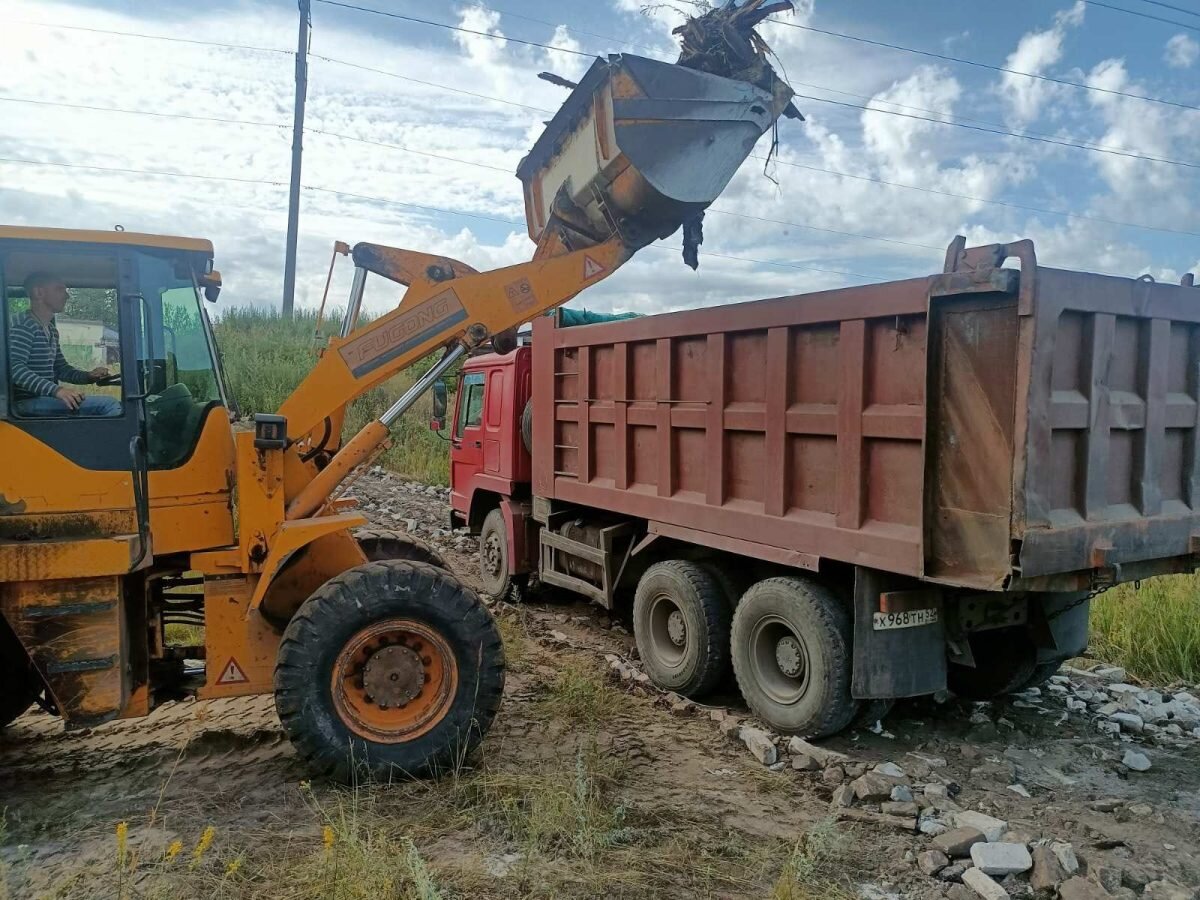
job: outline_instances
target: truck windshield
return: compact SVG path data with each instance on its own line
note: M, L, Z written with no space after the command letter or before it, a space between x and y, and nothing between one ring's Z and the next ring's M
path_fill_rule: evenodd
M193 272L187 261L168 254L161 255L145 252L138 255L139 288L142 300L139 357L146 395L147 436L150 465L155 468L172 468L187 458L198 439L208 409L214 405L225 405L225 394L215 359L215 345Z

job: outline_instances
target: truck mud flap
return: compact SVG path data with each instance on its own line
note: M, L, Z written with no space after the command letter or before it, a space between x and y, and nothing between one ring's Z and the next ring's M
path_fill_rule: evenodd
M903 698L934 693L946 688L947 664L945 649L944 614L941 591L912 579L862 567L856 567L854 590L854 640L852 694L857 699ZM883 613L883 619L876 628L876 613Z
M1091 595L1086 592L1059 592L1040 595L1041 602L1031 603L1030 624L1037 647L1037 659L1039 664L1065 660L1083 653L1087 649L1089 634L1088 629L1091 601Z

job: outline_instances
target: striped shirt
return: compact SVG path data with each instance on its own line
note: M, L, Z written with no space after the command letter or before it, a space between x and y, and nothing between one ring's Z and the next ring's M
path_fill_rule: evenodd
M46 327L30 313L25 311L10 327L9 347L11 379L15 388L14 397L17 401L39 397L52 397L59 388L59 381L75 384L88 384L93 381L88 373L75 368L66 361L61 351L58 332L53 319Z

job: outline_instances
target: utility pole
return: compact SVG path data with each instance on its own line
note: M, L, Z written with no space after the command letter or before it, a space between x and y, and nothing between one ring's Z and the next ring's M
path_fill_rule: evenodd
M293 313L296 275L298 228L303 137L307 83L307 54L311 13L310 0L298 0L300 16L299 35L295 66L295 103L287 238L282 306L283 317L291 318Z

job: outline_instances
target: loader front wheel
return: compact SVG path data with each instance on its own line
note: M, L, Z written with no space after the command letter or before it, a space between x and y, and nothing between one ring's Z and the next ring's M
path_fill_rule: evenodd
M283 635L275 673L276 706L285 731L314 774L345 782L364 778L385 781L398 777L433 775L456 768L483 739L498 709L504 685L504 654L496 624L475 593L447 572L427 564L393 560L359 566L331 579L301 606Z
M354 536L368 561L401 560L428 564L450 572L450 568L440 553L429 544L409 534L377 529L365 529L355 532Z

